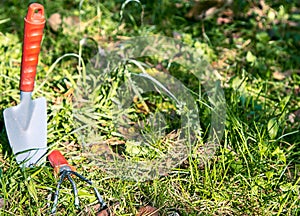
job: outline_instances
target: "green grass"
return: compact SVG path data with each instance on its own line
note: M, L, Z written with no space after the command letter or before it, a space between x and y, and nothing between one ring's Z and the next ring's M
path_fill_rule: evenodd
M174 1L142 1L143 11L137 1L129 1L122 7L123 1L103 1L89 0L80 5L80 1L43 1L47 17L56 12L66 16L80 16L82 33L76 27L69 26L54 32L46 25L33 98L45 96L47 100L48 143L49 149L59 149L78 172L92 180L115 215L136 215L140 207L150 205L159 209L159 215L169 215L175 211L182 215L299 215L300 211L300 101L299 50L300 44L299 29L288 25L286 21L300 22L298 14L292 11L300 8L298 1L268 3L279 22L273 23L270 13L264 12L264 18L257 22L259 15L245 15L254 5L247 4L242 9L234 5L235 18L231 24L217 26L215 17L200 21L186 19L185 15L192 5L186 2L176 6ZM48 215L51 207L51 200L58 180L54 177L52 168L47 161L40 167L21 169L15 161L7 139L2 112L7 108L18 104L20 100L18 87L23 29L23 20L28 2L4 1L0 8L0 180L0 195L5 205L0 209L1 215ZM109 60L117 59L122 47L117 40L145 36L174 36L188 47L202 52L213 69L218 71L217 79L208 84L192 72L198 60L185 67L179 64L183 57L179 56L165 59L158 55L137 58L108 72L103 72L105 66L104 56L94 57L100 48L117 52L105 57ZM157 178L151 179L152 173L142 173L138 176L132 176L135 167L119 167L125 165L141 162L156 158L158 154L167 155L169 149L183 142L178 137L182 112L193 120L195 113L200 120L195 132L185 138L196 139L184 161L173 161L172 169ZM95 215L97 202L90 187L74 178L78 185L81 210L73 206L74 199L70 183L64 183L61 189L57 215ZM212 109L219 101L223 90L226 104L225 131L218 141L219 147L212 157L206 160L201 150L208 142L213 113L221 115L224 110ZM167 81L157 88L165 94L139 92L139 80L141 72L147 73L157 80ZM188 100L187 91L196 103L185 105L190 108L196 106L199 113L181 108L165 89L184 93L175 95L178 100ZM146 126L140 135L141 143L137 143L135 137L144 121ZM165 123L165 133L160 134L156 126L160 123ZM129 104L122 104L128 89L134 93L128 97ZM176 80L185 85L179 90L173 87ZM143 181L134 181L138 177L149 180ZM151 116L155 114L159 116L154 122ZM212 72L206 78L215 79ZM80 39L88 38L80 46ZM95 62L100 64L95 70ZM153 43L153 50L158 49ZM123 105L120 110L117 105Z

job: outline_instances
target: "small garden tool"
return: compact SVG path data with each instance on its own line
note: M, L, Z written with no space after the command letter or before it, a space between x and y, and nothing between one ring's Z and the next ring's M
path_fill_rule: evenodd
M51 214L55 214L58 201L60 187L65 178L67 178L70 182L73 188L74 196L75 197L74 204L76 208L79 208L79 203L78 192L77 187L72 177L72 175L77 177L82 180L86 182L90 185L92 185L92 182L84 177L78 173L77 173L75 168L69 164L60 151L56 150L54 150L49 154L48 159L52 167L54 168L54 172L55 176L60 175L60 176L54 196L53 202L53 206L51 210ZM99 211L101 211L107 209L107 206L96 187L93 187L96 196L100 205L100 207Z
M47 152L47 124L46 103L46 99L42 97L34 100L31 99L31 95L34 88L34 81L36 73L36 67L38 63L38 57L40 50L40 46L43 35L43 31L45 23L44 10L43 6L37 3L29 4L27 15L24 19L24 35L22 59L20 80L21 102L17 106L5 109L3 113L7 135L10 145L18 163L21 163L27 167L38 162L41 157Z

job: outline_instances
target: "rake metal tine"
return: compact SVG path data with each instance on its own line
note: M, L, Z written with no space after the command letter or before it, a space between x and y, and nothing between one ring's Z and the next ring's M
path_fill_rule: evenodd
M92 185L92 181L91 181L80 174L78 172L74 171L70 171L70 173L71 173L77 176L77 177L91 185Z
M64 170L61 174L59 181L57 185L57 186L54 196L53 206L51 210L51 214L55 214L58 201L60 187L64 179L67 174L66 170L65 172Z
M101 206L100 210L106 209L107 207L106 203L105 202L99 192L96 187L93 187L94 191L99 202Z
M101 196L99 192L96 187L93 186L94 191L99 202L101 206L101 209L105 209L107 206L105 202ZM74 171L68 171L71 173L77 176L77 177L91 185L93 185L92 181L91 181L78 173Z
M67 177L71 184L73 188L74 196L75 197L74 204L76 208L79 208L79 203L78 192L77 187L73 179L70 174L72 173L68 172Z

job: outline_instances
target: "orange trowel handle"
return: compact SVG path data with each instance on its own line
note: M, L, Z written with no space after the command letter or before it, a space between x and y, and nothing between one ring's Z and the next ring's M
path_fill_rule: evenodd
M36 73L36 67L38 63L38 57L40 50L40 46L43 35L43 30L45 25L44 8L41 4L34 3L29 6L28 10L27 15L24 19L24 38L23 45L22 62L21 69L20 86L20 90L24 92L32 92L34 88L34 81Z

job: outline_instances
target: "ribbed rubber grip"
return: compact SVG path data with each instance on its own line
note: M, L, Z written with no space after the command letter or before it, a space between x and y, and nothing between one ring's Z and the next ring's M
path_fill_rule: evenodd
M26 16L24 19L24 34L23 47L22 60L21 69L20 86L20 90L26 92L32 92L34 88L34 82L36 73L36 69L38 62L38 57L40 52L40 48L41 42L43 35L43 31L46 21L44 15L44 7L40 4L34 3L29 5L28 11Z

